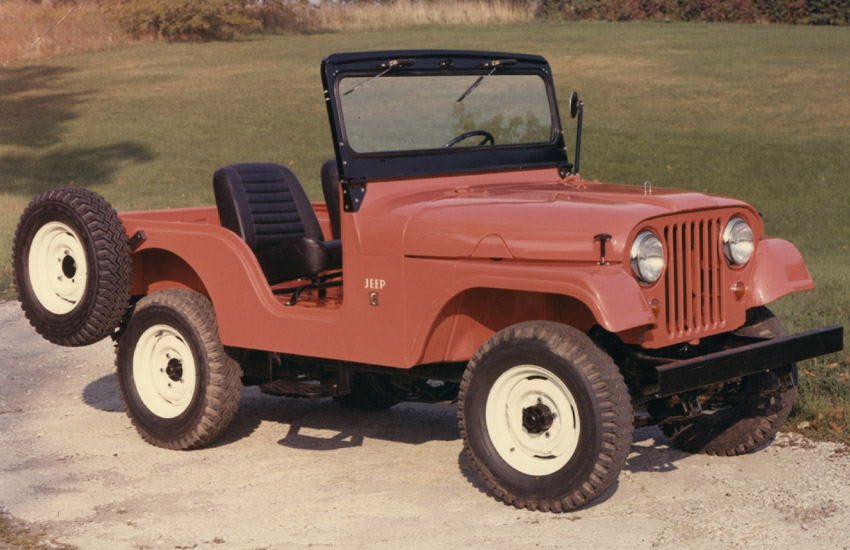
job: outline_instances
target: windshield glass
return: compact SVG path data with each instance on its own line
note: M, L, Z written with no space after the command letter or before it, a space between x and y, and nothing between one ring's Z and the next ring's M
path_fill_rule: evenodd
M550 103L545 82L539 75L510 74L502 75L497 72L489 75L397 76L390 74L376 78L362 77L344 77L338 83L342 120L349 147L359 153L410 151L445 148L483 147L551 142L554 138Z

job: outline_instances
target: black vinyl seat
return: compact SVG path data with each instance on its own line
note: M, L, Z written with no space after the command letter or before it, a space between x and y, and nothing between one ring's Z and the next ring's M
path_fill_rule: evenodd
M319 272L342 268L342 243L338 240L325 241L318 220L302 187L293 173L286 167L270 163L252 163L225 166L215 172L213 180L214 193L221 224L242 237L255 254L266 277L271 284L309 276L317 284Z
M332 232L332 239L341 239L340 210L340 188L339 173L336 159L329 159L322 164L321 169L321 180L323 193L328 210Z

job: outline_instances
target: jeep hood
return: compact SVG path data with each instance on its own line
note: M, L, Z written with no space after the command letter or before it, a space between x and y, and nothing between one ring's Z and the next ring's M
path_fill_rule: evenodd
M595 235L603 233L613 236L607 247L607 256L614 261L622 258L630 237L638 226L651 219L677 213L727 207L752 208L742 202L728 198L697 193L660 189L645 190L641 187L589 183L579 180L573 184L561 182L546 184L460 186L435 192L425 200L420 194L417 203L401 209L407 216L404 231L403 251L406 256L456 258L470 257L557 261L599 261L599 244L593 240Z

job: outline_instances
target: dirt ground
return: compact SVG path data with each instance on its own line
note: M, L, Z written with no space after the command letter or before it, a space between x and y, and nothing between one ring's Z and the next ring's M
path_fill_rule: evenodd
M279 399L246 388L235 422L217 446L199 451L177 452L152 447L140 440L125 414L116 386L111 341L77 349L57 347L41 339L29 326L16 302L0 302L0 505L13 516L44 529L52 539L84 549L276 549L310 547L347 548L680 548L684 542L692 547L731 548L850 548L850 454L846 448L783 433L769 446L745 457L723 458L692 455L673 450L658 429L637 429L629 460L617 483L591 507L563 515L519 511L492 498L463 454L454 406L403 404L380 414L347 410L328 400Z

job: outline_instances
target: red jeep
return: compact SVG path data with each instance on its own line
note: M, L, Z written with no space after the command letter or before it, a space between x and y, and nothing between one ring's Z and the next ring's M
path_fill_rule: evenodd
M145 441L165 448L186 449L207 445L225 430L235 414L243 383L280 396L332 397L346 406L379 411L402 401L457 402L460 430L468 455L496 496L521 508L566 511L593 501L617 478L630 450L636 408L641 421L658 424L675 445L688 451L728 455L750 452L770 440L788 416L796 393L798 361L842 349L842 326L788 336L766 305L783 295L814 287L799 252L788 241L765 237L758 211L741 201L698 193L603 184L578 176L582 107L574 92L568 105L577 129L574 162L568 159L550 67L539 56L465 51L388 51L330 55L321 68L336 157L321 168L325 203L311 203L291 170L275 164L240 164L219 168L212 177L216 206L116 214L102 197L80 188L53 189L34 199L22 215L15 237L14 269L22 307L38 333L58 344L78 347L111 336L117 343L117 376L128 415Z

